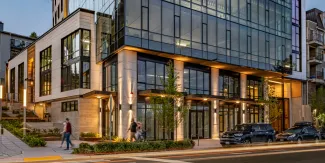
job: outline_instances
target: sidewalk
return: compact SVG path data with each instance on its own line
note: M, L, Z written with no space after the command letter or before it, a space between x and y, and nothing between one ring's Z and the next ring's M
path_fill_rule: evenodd
M8 155L5 157L0 157L0 163L4 162L8 163L9 162L21 162L35 160L33 161L40 160L44 160L42 161L50 160L73 159L91 158L104 157L113 157L109 155L97 156L75 155L71 154L72 150L67 150L69 151L64 150L66 146L66 142L61 149L60 147L61 141L53 141L47 142L47 147L30 148L19 139L14 136L7 131L4 132L6 133L3 139L3 143L10 147L14 151L15 155ZM194 151L202 149L215 149L220 147L219 140L207 139L200 139L199 147L196 139L196 146L191 150L183 150L186 151ZM80 143L82 143L85 141L73 140L75 147L78 147ZM140 154L145 155L152 153L151 151L146 153L133 153L136 155ZM86 142L93 145L95 142ZM181 152L180 150L176 152ZM120 155L123 156L123 154ZM126 154L129 155L131 154Z

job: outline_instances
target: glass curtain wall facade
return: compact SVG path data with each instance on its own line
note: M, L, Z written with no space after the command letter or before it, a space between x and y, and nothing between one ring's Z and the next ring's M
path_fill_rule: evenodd
M280 1L266 0L234 0L230 1L222 0L206 0L202 1L198 0L181 0L177 1L169 0L124 0L125 6L125 44L137 47L198 58L251 67L267 70L274 70L274 67L282 63L285 59L289 60L292 52L291 43L291 16L291 0Z
M300 17L301 12L300 8L301 4L301 0L292 0L292 56L293 70L296 71L301 71L301 47L300 49L301 42L301 37L300 32L301 34L301 24Z
M76 31L62 39L62 57L61 62L62 66L61 71L61 92L80 88L90 89L90 55L89 57L90 51L90 31L88 30L81 29Z

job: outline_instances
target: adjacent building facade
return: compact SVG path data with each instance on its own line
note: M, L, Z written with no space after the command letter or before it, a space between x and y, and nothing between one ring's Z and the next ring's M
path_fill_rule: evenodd
M78 9L58 23L19 55L9 61L10 78L10 88L19 94L19 65L24 64L24 76L32 80L20 84L27 88L32 87L29 92L36 97L30 101L29 107L34 109L41 116L45 113L50 113L52 122L61 122L68 116L76 128L76 135L80 132L94 132L104 136L112 135L126 137L131 118L141 122L147 133L147 139L165 139L169 137L180 139L193 137L208 138L218 138L221 133L232 128L237 124L248 123L269 122L269 109L256 101L261 98L266 98L269 94L264 92L266 86L275 90L273 95L278 98L283 114L280 118L272 123L274 128L279 131L289 128L293 123L302 119L304 99L302 93L306 79L305 41L304 1L278 0L191 0L110 0L106 1L94 1L94 12L84 9ZM167 133L157 125L155 116L149 105L149 97L160 96L164 86L161 79L166 79L166 65L171 61L179 77L177 81L180 92L184 92L185 104L189 106L189 112L184 122L172 133ZM28 67L29 62L35 62L35 66ZM262 81L268 81L266 85Z
M7 61L21 52L21 50L28 46L29 44L35 40L35 39L17 34L9 32L4 31L4 23L0 22L0 84L1 84L5 86L7 81L5 77L6 77ZM4 91L3 97L7 97ZM4 86L4 90L8 89Z

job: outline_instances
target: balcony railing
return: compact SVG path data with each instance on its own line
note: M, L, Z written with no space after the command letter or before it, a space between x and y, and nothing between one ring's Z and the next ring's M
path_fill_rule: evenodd
M322 79L323 81L324 77L324 72L322 71L313 71L308 74L310 74L309 78L312 79Z
M320 53L318 53L314 54L316 53L310 55L310 59L308 60L316 60L323 61L324 56L323 58L324 55Z
M310 31L309 35L307 39L307 41L312 42L314 42L322 45L323 43L324 45L324 38L323 34L322 34L318 32Z

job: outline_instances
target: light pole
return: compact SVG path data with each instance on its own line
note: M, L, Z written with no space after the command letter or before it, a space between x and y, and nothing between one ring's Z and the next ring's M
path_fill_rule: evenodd
M26 101L27 98L26 93L26 89L24 89L23 94L23 106L24 110L23 121L23 135L26 136L26 108L27 104L26 106L27 100Z

